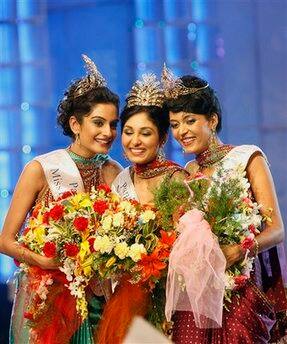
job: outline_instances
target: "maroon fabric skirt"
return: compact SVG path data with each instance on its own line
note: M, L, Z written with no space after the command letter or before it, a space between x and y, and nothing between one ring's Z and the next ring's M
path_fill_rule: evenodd
M228 304L228 311L224 309L222 327L215 329L201 329L196 327L192 312L182 311L177 311L173 317L173 342L180 344L259 344L268 343L270 339L270 332L275 322L275 315L273 306L264 294L252 283L248 283L245 287L240 290L239 296L235 295L232 299L232 303Z

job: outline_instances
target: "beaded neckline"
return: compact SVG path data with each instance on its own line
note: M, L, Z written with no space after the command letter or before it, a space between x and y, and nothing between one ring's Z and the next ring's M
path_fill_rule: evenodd
M158 176L166 172L171 169L174 169L179 167L179 165L162 157L159 156L152 161L146 164L136 164L132 166L133 172L139 176L140 177L146 179L152 178L156 176Z
M109 156L106 154L96 154L94 157L90 158L86 158L79 155L70 150L70 148L68 148L67 151L70 156L75 163L78 163L86 165L91 165L91 164L100 166L102 165L109 160Z
M234 146L226 144L221 144L223 145L218 145L218 146L211 149L208 149L201 153L196 156L196 160L200 168L204 168L209 167L216 164L224 158L234 147Z

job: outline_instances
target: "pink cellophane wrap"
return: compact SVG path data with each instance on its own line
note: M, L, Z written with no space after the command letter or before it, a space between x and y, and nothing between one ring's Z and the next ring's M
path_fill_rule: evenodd
M166 301L165 314L169 322L174 311L192 311L194 315L196 326L200 328L212 328L221 327L222 323L223 302L225 283L225 276L226 260L216 237L212 232L210 226L207 221L203 219L203 213L196 209L189 211L180 218L178 227L179 235L175 242L170 255L166 291Z

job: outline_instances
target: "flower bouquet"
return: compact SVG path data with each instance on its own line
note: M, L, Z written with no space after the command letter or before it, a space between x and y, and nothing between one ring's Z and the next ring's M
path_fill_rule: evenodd
M218 300L225 298L225 307L233 293L240 289L250 277L254 258L249 255L250 250L255 244L255 236L259 233L263 218L260 213L260 205L253 201L250 192L250 186L244 170L240 165L236 170L227 170L222 165L210 179L199 173L192 179L188 179L183 182L165 180L155 192L155 204L161 215L161 222L163 226L176 226L180 233L170 257L171 273L177 272L171 277L176 279L182 290L188 290L188 275L193 276L190 295L196 288L210 295L217 295ZM244 259L225 270L225 259L220 249L220 245L231 245L240 244L245 253ZM212 272L208 275L205 270L199 270L204 266L209 266L212 270L212 265L219 266L217 275L212 277ZM183 267L185 258L190 265L185 272ZM168 318L174 305L169 305ZM206 277L206 286L202 285ZM178 299L170 302L178 303ZM209 255L209 260L203 260ZM196 279L201 285L196 285ZM217 319L221 317L220 310ZM191 299L197 298L193 295ZM176 295L175 290L172 295ZM218 291L222 290L223 294Z
M72 194L68 192L47 207L43 204L38 204L33 210L23 234L18 240L20 244L41 255L59 260L59 270L44 270L37 267L31 267L23 263L19 265L28 278L27 288L28 292L27 309L24 315L30 321L31 333L34 337L43 338L47 335L47 323L44 315L54 313L54 319L50 328L57 328L54 322L60 322L59 313L68 318L70 330L66 330L69 336L74 333L81 322L86 318L88 313L86 292L91 279L97 278L101 281L111 278L116 280L123 279L131 285L146 284L145 289L152 289L166 271L166 264L172 244L175 239L174 231L165 232L158 226L157 213L153 208L141 205L137 202L132 200L121 200L118 195L114 194L107 185L100 185L89 194L85 193ZM58 310L54 312L55 304L59 305ZM77 319L73 327L72 319Z

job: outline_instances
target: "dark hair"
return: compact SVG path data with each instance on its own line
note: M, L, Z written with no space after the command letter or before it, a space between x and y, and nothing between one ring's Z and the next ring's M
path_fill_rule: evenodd
M135 105L136 106L129 107L125 106L125 107L121 113L120 119L121 121L121 131L123 131L123 129L126 123L130 118L138 113L142 112L146 112L147 113L149 118L152 122L157 128L159 136L159 138L161 142L165 139L168 133L169 125L168 111L166 107L151 106L147 106Z
M69 120L71 116L75 116L78 122L81 124L84 116L87 116L95 105L104 103L105 104L111 103L115 105L118 112L119 108L119 97L106 87L93 88L82 95L75 97L75 90L77 89L79 82L83 79L79 79L72 84L66 91L63 98L60 102L58 106L58 112L57 123L61 126L63 130L63 134L74 138L74 134L71 129L69 124Z
M166 101L166 105L169 111L175 112L175 113L183 111L189 113L201 114L205 115L207 119L210 119L214 113L218 115L218 122L217 126L216 131L221 131L222 122L222 112L220 104L214 90L209 86L206 88L198 91L194 93L179 96L178 98L169 100ZM204 80L195 76L188 75L180 77L184 85L189 88L199 88L204 86L208 83Z

